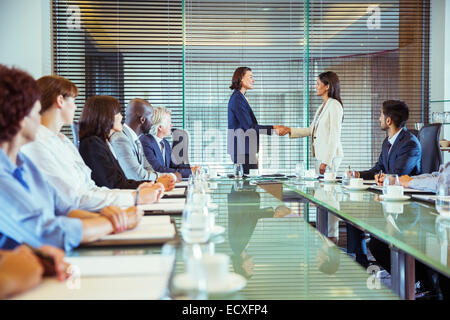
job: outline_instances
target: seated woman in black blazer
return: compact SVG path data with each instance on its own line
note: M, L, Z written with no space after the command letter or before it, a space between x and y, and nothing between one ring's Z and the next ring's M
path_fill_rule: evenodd
M143 181L139 181L127 179L116 158L112 147L109 142L109 138L113 132L122 130L122 116L120 112L121 108L118 100L110 96L94 96L87 99L80 118L80 138L79 151L86 164L92 171L92 178L98 186L104 186L110 188L133 189L137 188Z

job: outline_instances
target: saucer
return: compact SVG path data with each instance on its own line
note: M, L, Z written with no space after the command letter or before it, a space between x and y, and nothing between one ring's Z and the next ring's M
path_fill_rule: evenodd
M242 276L238 274L230 272L226 281L223 281L223 285L217 286L208 286L208 294L225 294L234 292L240 290L245 287L246 283L246 279ZM187 273L183 273L175 276L174 281L174 285L178 288L182 290L188 290L193 289L194 285L192 280Z
M319 180L325 183L334 183L340 180L338 179L334 178L336 179L321 179Z
M316 176L318 177L301 177L301 179L308 181L316 180L320 177Z
M221 234L225 232L225 228L224 227L219 225L215 225L213 228L212 233L211 231L212 235L217 235Z
M412 197L405 195L404 195L400 197L388 197L384 195L380 195L380 199L383 201L405 201L410 199Z
M369 189L370 186L342 186L346 189L350 191L361 191Z

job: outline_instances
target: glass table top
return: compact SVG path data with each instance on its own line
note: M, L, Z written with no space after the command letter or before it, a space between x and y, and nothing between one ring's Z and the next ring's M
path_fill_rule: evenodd
M356 225L383 240L391 244L444 274L450 276L449 244L450 228L450 222L439 215L433 205L415 201L389 202L380 200L380 193L368 190L364 191L350 191L346 189L339 183L331 184L314 181L306 181L299 185L286 180L283 184L283 190L291 190L323 207L335 213L340 217Z
M230 258L229 271L240 275L246 280L245 288L227 294L209 295L207 299L383 299L399 299L396 295L377 280L369 273L307 223L292 207L297 204L284 203L262 189L243 181L236 184L236 180L224 179L220 181L211 181L210 186L211 201L214 205L212 209L216 216L216 225L226 228L223 234L212 237L208 243L200 245L203 253L226 253ZM79 248L70 254L75 255L116 255L139 254L157 254L163 252L162 246L135 246L133 247ZM186 272L186 258L191 246L182 242L176 246L174 277ZM173 216L179 232L181 225L181 216ZM174 289L172 296L177 295Z

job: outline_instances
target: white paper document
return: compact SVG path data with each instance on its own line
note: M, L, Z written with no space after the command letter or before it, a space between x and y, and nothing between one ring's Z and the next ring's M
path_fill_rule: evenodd
M47 278L37 287L23 294L13 297L13 299L24 300L33 300L37 299L50 300L59 300L98 299L102 300L117 299L160 299L164 294L167 287L169 277L173 264L173 257L158 255L122 255L120 256L96 256L68 257L64 259L71 264L71 276L68 280L61 282L53 278Z
M134 229L125 231L121 233L106 235L99 240L136 240L143 239L141 240L158 239L171 238L175 236L175 230L174 226L170 221L170 216L144 216L139 225Z
M408 188L404 188L404 193L431 193L428 191L426 191L414 189ZM377 191L382 191L384 187L375 185L374 186L370 186L370 189L379 190Z
M170 191L164 192L164 195L175 196L184 196L185 194L186 189L184 188L174 188L174 189Z
M177 212L179 213L183 211L185 204L186 199L184 198L168 198L164 199L164 198L157 203L150 204L146 205L140 205L140 208L145 211L163 211L167 213Z
M188 181L180 181L182 182L177 182L176 184L176 188L179 187L187 187L188 185Z

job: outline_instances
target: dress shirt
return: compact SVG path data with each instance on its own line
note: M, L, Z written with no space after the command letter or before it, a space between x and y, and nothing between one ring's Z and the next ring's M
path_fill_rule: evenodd
M390 142L390 146L391 148L393 146L398 136L401 132L402 130L400 129L395 135L388 139L389 144ZM388 154L389 154L391 149L390 147L389 149Z
M0 233L20 243L26 243L32 246L37 247L46 244L52 245L68 251L79 245L82 239L83 231L82 223L80 219L67 217L69 213L76 208L71 197L63 192L57 192L54 186L47 182L45 177L38 169L33 162L20 152L17 157L17 164L13 164L4 152L0 148L0 185L2 189L0 196Z
M41 124L37 132L35 141L24 146L21 151L30 158L39 169L44 173L46 177L61 193L68 194L74 197L78 197L78 208L89 211L100 211L104 206L117 205L123 208L134 205L134 199L132 195L132 190L128 190L110 189L106 187L97 187L91 176L91 170L84 162L74 144L64 135L60 134L57 135Z
M439 176L439 172L434 172L430 174L423 174L416 176L411 176L412 180L408 182L408 187L414 189L432 192L436 192L437 188L437 184Z
M166 162L165 155L164 144L162 140L164 140L156 135L151 134L155 139L158 144L159 147L161 151L162 156L164 161L164 165Z

